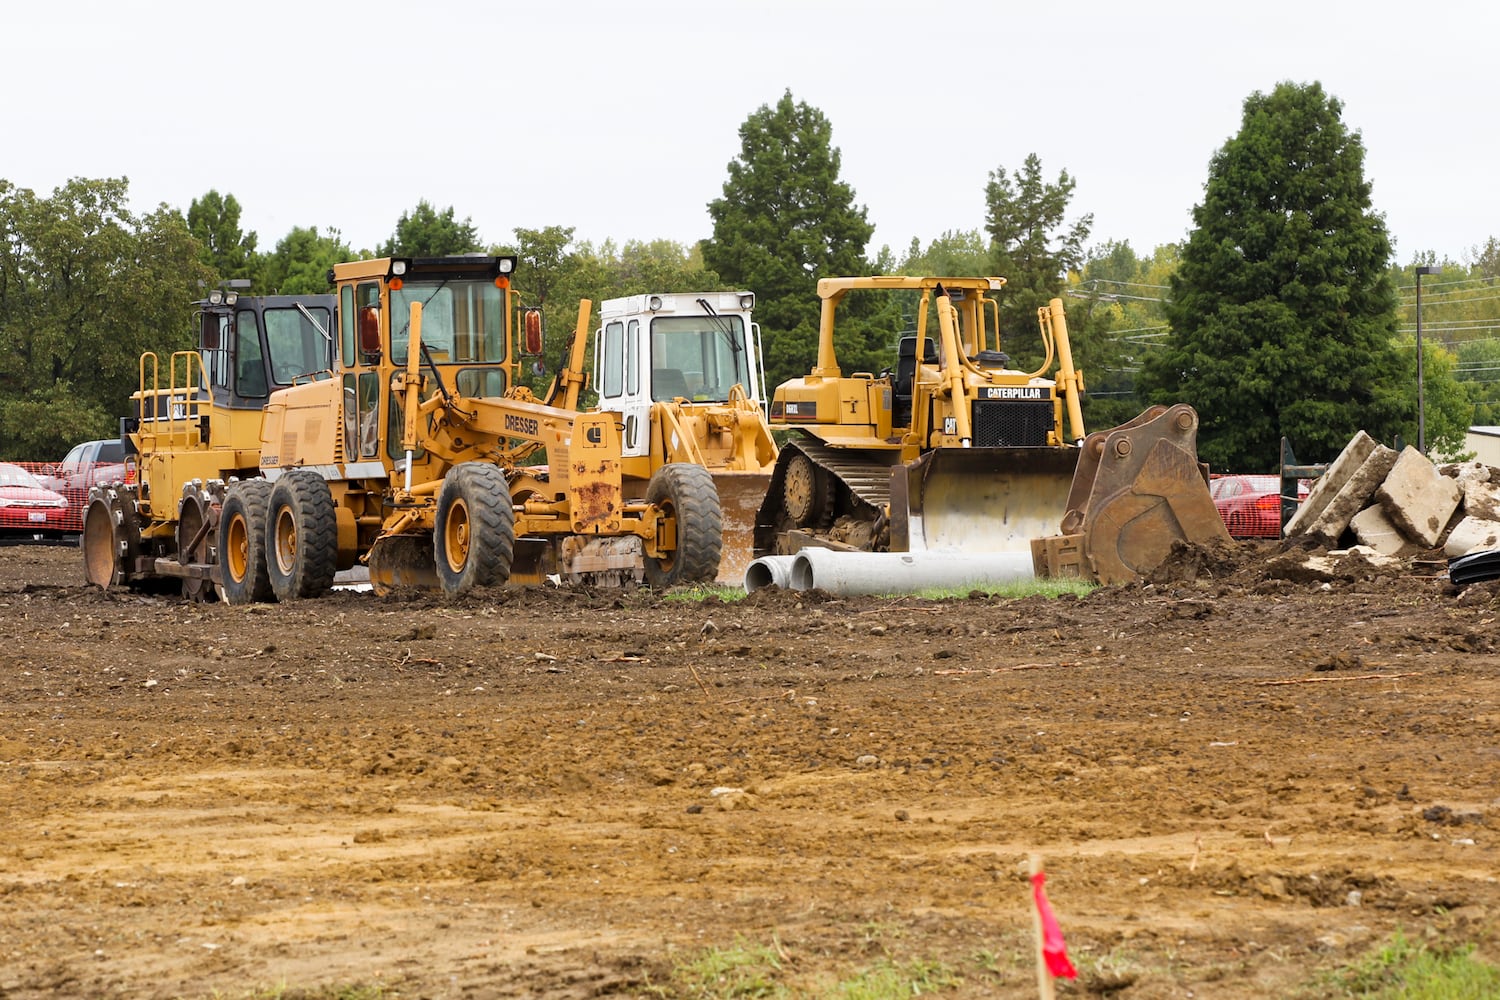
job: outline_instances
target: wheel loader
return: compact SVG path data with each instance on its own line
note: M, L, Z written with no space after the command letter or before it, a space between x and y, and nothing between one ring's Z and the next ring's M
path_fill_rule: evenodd
M722 515L722 548L718 581L739 585L752 558L754 524L779 452L766 420L762 392L765 382L758 327L751 319L755 296L749 291L645 294L603 301L593 357L594 386L599 395L597 410L617 414L623 438L622 465L628 477L643 481L670 463L689 463L707 468L715 484Z
M410 586L457 596L479 586L539 582L562 566L615 561L622 539L636 539L647 583L663 587L713 578L721 547L719 505L712 478L701 465L668 462L637 483L624 471L616 415L543 404L519 381L525 359L542 351L540 310L519 308L511 284L516 258L469 255L433 258L384 258L335 265L330 276L337 290L336 324L313 326L307 338L328 361L268 394L250 425L226 419L213 364L210 325L205 319L200 351L173 354L164 386L154 354L144 357L135 415L124 434L140 455L141 489L120 486L96 495L86 516L84 543L87 576L102 586L181 579L189 597L217 588L230 603L318 596L340 571L364 563L377 593ZM230 357L262 347L237 321L222 328ZM575 337L585 335L589 304L584 302Z
M821 305L817 360L809 374L778 386L771 402L771 426L795 433L782 448L755 526L755 556L792 554L809 545L855 552L1029 553L1037 576L1076 576L1104 584L1129 582L1161 564L1175 542L1229 541L1196 455L1197 416L1188 406L1153 407L1124 425L1087 435L1080 410L1084 375L1074 366L1062 302L1056 298L1038 313L1043 361L1035 371L1013 369L999 334L997 300L1004 278L868 276L824 278L817 284ZM881 372L841 372L834 337L838 306L851 291L885 291L915 300L914 328L898 337L893 367Z

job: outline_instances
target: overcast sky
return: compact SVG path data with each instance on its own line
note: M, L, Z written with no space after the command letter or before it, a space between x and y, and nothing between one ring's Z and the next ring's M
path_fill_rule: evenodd
M1072 214L1094 213L1093 241L1127 240L1140 252L1186 236L1212 154L1238 130L1244 98L1284 80L1318 82L1344 103L1344 122L1363 136L1375 210L1385 214L1400 263L1427 249L1455 259L1500 230L1494 114L1500 94L1500 5L1491 0L1449 0L1431 5L1372 2L1015 2L873 0L417 2L105 3L8 3L0 20L0 178L45 195L71 177L129 177L132 209L142 213L162 202L183 209L210 188L235 195L243 207L242 225L268 250L295 225L337 229L354 249L372 249L421 198L471 219L486 243L510 241L514 227L574 226L578 240L698 240L712 234L706 204L720 195L744 120L788 91L828 116L846 180L876 228L869 251L983 226L988 173L1038 154L1049 179L1065 168L1076 180Z

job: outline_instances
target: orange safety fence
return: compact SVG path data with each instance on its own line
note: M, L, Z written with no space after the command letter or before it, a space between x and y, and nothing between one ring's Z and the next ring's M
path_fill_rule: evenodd
M80 534L92 486L134 480L134 466L118 463L89 463L65 465L60 462L0 461L0 539L10 540Z

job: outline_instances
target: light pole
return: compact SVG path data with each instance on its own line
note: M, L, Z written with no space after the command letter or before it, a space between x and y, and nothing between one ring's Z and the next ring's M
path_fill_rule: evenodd
M1426 265L1415 268L1416 292L1416 334L1418 393L1418 449L1425 457L1426 453L1425 440L1425 397L1422 322L1422 277L1441 274L1443 268L1439 265Z

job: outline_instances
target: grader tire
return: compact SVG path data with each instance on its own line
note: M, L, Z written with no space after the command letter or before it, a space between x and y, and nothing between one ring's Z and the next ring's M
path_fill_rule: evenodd
M219 526L218 554L221 568L223 593L228 603L238 605L271 601L275 596L270 584L266 548L267 513L273 484L266 479L251 479L234 485L229 491L222 508Z
M441 588L448 597L459 596L479 587L503 584L509 577L514 550L514 511L504 474L497 466L481 462L467 462L457 466L446 476L439 495L434 534L434 558Z
M683 463L675 463L661 466L648 483L646 499L676 521L676 549L657 558L646 557L644 561L644 580L655 590L681 585L711 581L717 576L722 552L722 512L712 476L703 466Z
M294 470L282 476L275 484L270 494L265 535L268 573L272 589L278 600L318 597L331 586L337 569L338 534L334 503L328 483L314 471Z

